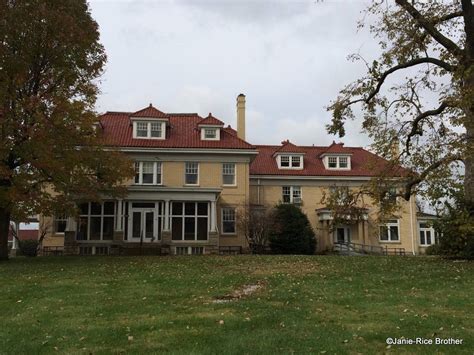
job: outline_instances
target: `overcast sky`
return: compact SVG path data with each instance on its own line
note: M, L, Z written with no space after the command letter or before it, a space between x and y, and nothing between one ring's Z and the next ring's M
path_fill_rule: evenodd
M369 59L376 59L380 50L367 31L357 32L357 25L367 1L233 1L203 1L191 0L157 1L91 0L90 4L93 16L100 26L101 38L108 56L108 61L101 85L102 92L97 103L97 111L136 111L150 104L165 112L196 112L201 115L212 114L235 128L235 100L238 93L245 93L247 100L247 141L256 144L279 144L284 138L301 145L326 145L339 138L328 135L324 129L331 119L325 108L343 86L364 73L362 63L352 63L346 59L349 54L359 52ZM341 140L347 145L367 146L369 142L360 132L360 122L347 126L347 136Z

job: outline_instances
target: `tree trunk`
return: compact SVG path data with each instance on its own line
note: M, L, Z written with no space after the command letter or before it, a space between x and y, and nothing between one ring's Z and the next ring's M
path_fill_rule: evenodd
M11 215L10 211L4 208L0 208L0 261L3 260L7 260L9 251L8 248L8 237L10 225L10 219Z

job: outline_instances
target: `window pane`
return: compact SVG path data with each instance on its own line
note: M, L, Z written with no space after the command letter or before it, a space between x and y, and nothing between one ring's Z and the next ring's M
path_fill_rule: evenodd
M423 245L425 244L425 233L424 231L420 231L420 244Z
M172 220L172 240L181 240L183 239L182 232L182 217L173 217Z
M198 230L197 231L197 240L207 240L208 226L208 218L198 218L197 225Z
M197 174L186 174L186 182L184 183L189 184L197 184L198 180L198 178Z
M89 211L89 203L82 203L82 205L81 203L79 207L80 211L80 214L83 215L88 215Z
M282 197L283 203L290 203L291 201L291 187L287 186L283 186L282 189Z
M328 166L331 168L337 168L337 157L328 157Z
M115 215L115 202L111 201L106 201L108 202L104 202L104 215L111 215L111 216Z
M398 231L398 226L390 226L390 238L392 241L395 240L399 240Z
M134 180L137 185L139 183L140 167L140 162L135 162L135 180Z
M147 133L148 124L145 122L137 122L136 125L136 131L137 137L147 137L148 134Z
M300 167L300 157L298 156L292 156L291 161L292 159L292 167Z
M280 159L280 163L281 167L289 167L290 165L290 160L289 156L281 156Z
M162 166L161 162L157 162L156 165L156 175L157 177L156 182L157 184L161 184L162 174L161 175Z
M141 212L133 212L132 219L133 220L132 227L132 238L141 238Z
M103 231L103 240L113 240L114 228L114 218L112 217L104 217L103 222L104 220Z
M79 223L78 225L78 229L76 237L77 240L87 240L88 222L88 218L86 217L80 217Z
M216 129L205 129L205 138L209 139L213 139L216 138Z
M185 220L185 224L184 239L187 240L195 240L195 217L186 217Z
M102 213L102 205L99 203L92 202L91 205L91 215L99 215L99 217Z
M154 213L152 212L145 212L145 230L144 234L145 238L151 239L154 235Z
M172 215L182 215L183 213L183 203L179 202L173 202L172 205Z
M142 165L142 180L144 184L152 184L153 182L153 175L154 163L152 162L143 162Z
M385 226L380 226L380 240L387 241L389 240L388 233L388 228Z
M152 122L151 125L151 137L161 137L162 135L162 126L161 122Z
M90 219L91 223L90 228L90 240L100 240L101 222L101 217L91 217Z
M185 215L195 215L195 203L193 202L189 202L185 203Z
M348 158L346 157L339 157L339 167L342 168L347 168L348 166Z
M223 175L223 184L226 185L235 185L235 175Z
M198 203L198 215L208 215L208 203L204 202L205 203Z
M426 244L430 245L432 244L431 237L431 231L426 231Z

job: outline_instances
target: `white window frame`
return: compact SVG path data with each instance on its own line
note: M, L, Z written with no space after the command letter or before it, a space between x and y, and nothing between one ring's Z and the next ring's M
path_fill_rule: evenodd
M304 159L303 155L299 154L279 154L277 157L277 161L279 169L283 169L302 170L303 168L304 163ZM288 159L288 166L283 166L282 163L282 158L284 158L284 160ZM295 160L298 159L299 161L299 166L294 165L294 160Z
M302 190L301 186L292 186L284 185L286 186L282 186L282 203L287 204L298 204L302 203L303 199L302 198ZM285 188L289 189L290 193L290 200L289 202L285 202L283 197L284 195L284 190ZM299 191L299 202L297 199L295 202L295 192Z
M237 220L236 209L233 207L222 207L221 210L221 234L224 235L236 235L237 233ZM234 224L234 232L224 232L224 222L233 222ZM234 218L233 220L224 220L225 213L224 211L226 210L232 210L234 215L233 214Z
M400 224L400 220L398 219L397 218L396 222L387 221L386 223L383 223L379 225L379 242L382 243L400 243L401 241ZM381 237L380 228L382 227L386 227L387 229L388 240L382 240ZM392 239L390 227L393 227L396 226L398 231L398 239Z
M236 164L234 163L223 163L222 166L222 182L223 186L236 186L237 184L237 173ZM233 183L229 184L226 184L224 181L224 176L233 176ZM230 169L226 171L226 165L228 169L229 166L232 166L233 173L229 173Z
M347 155L340 155L342 156L336 155L328 155L324 157L324 164L326 169L331 170L351 170L351 157ZM341 167L341 159L347 159L347 166L345 167ZM330 167L329 162L330 164L330 159L335 159L336 165L335 167Z
M136 120L138 121L133 121L133 138L138 139L154 139L161 140L165 139L166 131L166 123L165 121L153 120L154 121ZM151 131L152 124L160 124L161 126L161 135L155 137L151 135L152 129ZM147 135L145 136L138 136L137 131L139 130L137 129L139 124L146 124L147 128Z
M436 244L435 231L432 225L430 225L427 227L421 227L422 224L429 224L429 222L424 221L420 221L418 224L419 227L418 240L420 246L427 247ZM430 244L426 243L426 232L430 232L431 234L431 242ZM423 231L424 235L425 242L423 245L421 242L421 234Z
M163 183L163 166L162 162L150 161L136 161L135 164L135 171L136 173L134 177L134 184L137 185L162 185ZM153 182L151 183L143 183L143 163L153 163ZM138 175L139 179L138 182L136 181L137 171L137 163L138 165ZM159 181L158 179L159 176Z
M187 186L199 186L200 176L200 166L199 162L185 162L184 167L184 185ZM197 173L196 171L197 177L196 183L187 183L187 181L186 177L188 174L190 175L195 173L188 173L188 167L187 165L189 164L196 164L197 168Z

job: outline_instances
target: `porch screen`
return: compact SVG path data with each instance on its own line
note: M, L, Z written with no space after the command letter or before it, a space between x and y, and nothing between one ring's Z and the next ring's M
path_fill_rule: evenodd
M171 214L171 218L172 240L181 241L207 241L209 213L208 202L172 202Z

